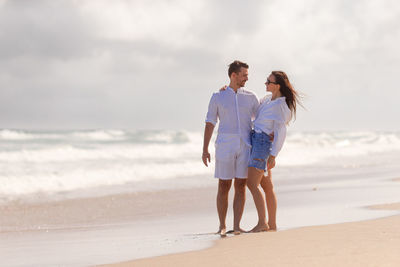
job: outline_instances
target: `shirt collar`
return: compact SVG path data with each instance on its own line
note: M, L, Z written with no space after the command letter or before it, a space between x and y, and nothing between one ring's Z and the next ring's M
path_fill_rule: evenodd
M279 101L277 100L281 101L285 101L286 97L284 96L282 96L277 98L273 101Z
M243 93L244 90L243 87L239 87L241 88L238 88L237 93ZM233 93L235 93L235 92L232 88L228 86L227 88L228 92L229 90Z

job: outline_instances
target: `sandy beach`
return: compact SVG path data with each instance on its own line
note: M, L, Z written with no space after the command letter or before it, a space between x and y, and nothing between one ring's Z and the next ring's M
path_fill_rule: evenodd
M103 264L118 263L110 266L206 266L262 266L267 264L271 266L332 266L339 262L342 266L396 266L400 261L396 253L400 244L399 228L400 218L399 214L400 206L398 202L358 209L351 208L347 209L341 204L337 207L343 214L342 218L335 207L323 203L329 200L329 192L322 189L315 191L311 187L306 191L298 193L278 193L281 204L279 231L256 234L244 234L240 236L230 236L221 240L218 235L212 233L216 228L217 219L215 209L215 187L207 187L188 190L168 190L164 191L120 194L99 197L29 203L16 201L0 206L0 257L6 266L95 266ZM248 230L257 218L251 201L247 201L242 226ZM390 183L383 190L392 194L398 190L396 179L389 179ZM329 212L339 221L354 221L356 217L363 221L334 224L335 220L328 217ZM304 201L306 206L296 206L293 202L293 194ZM314 220L316 224L332 224L324 226L314 226L304 227L300 225L310 225ZM318 198L322 205L311 206ZM231 210L228 215L228 228L232 218ZM298 210L304 213L306 218L298 216ZM287 207L295 205L294 210L290 211ZM371 195L370 191L365 191L366 196ZM355 188L348 188L353 193ZM386 217L381 219L368 219Z
M200 251L183 253L120 263L106 266L122 267L127 266L400 266L400 257L399 253L400 241L400 215L381 219L332 225L308 227L283 231L241 235L218 240L213 247ZM400 203L390 203L392 204L374 206L373 209L381 209L400 210Z

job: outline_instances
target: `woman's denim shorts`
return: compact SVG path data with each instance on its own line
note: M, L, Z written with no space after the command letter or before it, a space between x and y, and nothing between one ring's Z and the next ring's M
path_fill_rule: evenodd
M252 146L250 158L248 167L253 167L266 171L266 161L269 156L271 148L271 145L270 136L264 132L258 133L253 130L251 133L251 142Z

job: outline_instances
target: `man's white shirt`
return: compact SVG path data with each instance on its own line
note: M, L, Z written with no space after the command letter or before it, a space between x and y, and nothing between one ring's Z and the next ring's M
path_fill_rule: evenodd
M227 86L227 89L213 94L210 101L206 118L206 121L216 125L219 119L219 122L217 142L221 139L237 139L233 137L237 137L245 142L249 146L251 146L250 141L250 132L252 129L252 121L255 117L259 106L259 101L257 97L254 93L243 88L238 88L237 93L231 88Z

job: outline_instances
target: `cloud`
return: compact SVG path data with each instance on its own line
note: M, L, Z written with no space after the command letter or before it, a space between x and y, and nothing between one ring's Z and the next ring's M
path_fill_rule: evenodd
M198 128L202 126L205 111L211 93L227 82L226 67L233 59L240 59L250 63L250 79L247 85L261 96L265 90L263 83L268 72L274 69L283 69L288 73L295 85L306 93L309 112L302 114L296 123L304 129L327 127L324 118L329 116L332 127L341 128L349 112L355 112L360 122L357 127L368 127L367 117L372 115L369 105L382 95L382 89L391 96L390 103L400 96L396 87L396 71L400 66L397 48L400 44L400 5L395 1L319 1L315 0L293 1L185 1L181 0L93 1L19 1L0 1L0 119L3 127L60 128L64 127L179 128Z
M0 32L1 36L0 51L0 57L4 60L22 57L33 57L39 60L54 59L68 60L72 58L77 58L87 56L93 46L93 39L91 35L92 29L89 24L85 22L85 18L77 11L77 5L72 1L8 1L4 3L0 10Z

